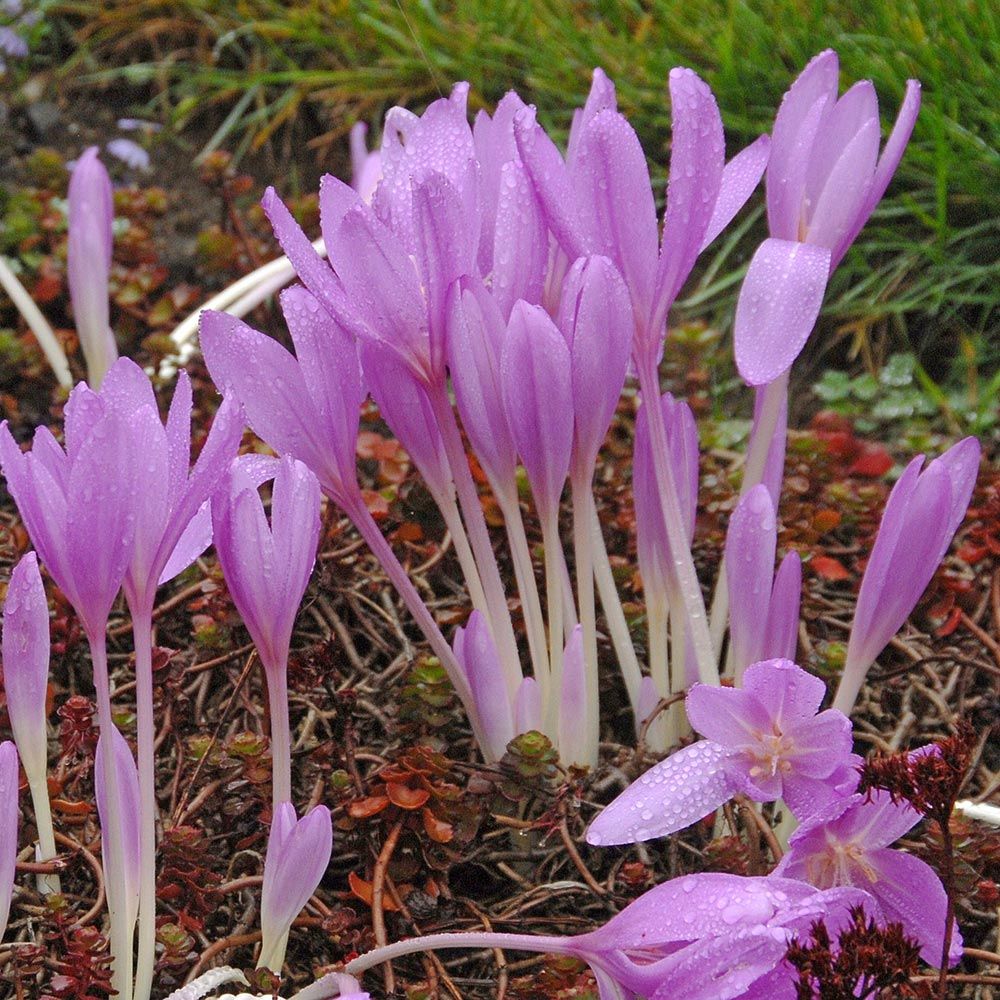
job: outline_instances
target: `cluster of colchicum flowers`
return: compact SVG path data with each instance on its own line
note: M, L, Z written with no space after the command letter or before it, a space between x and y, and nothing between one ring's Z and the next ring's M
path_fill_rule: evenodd
M116 353L106 311L111 223L110 188L95 151L80 157L70 190L70 285L90 376L66 401L63 445L43 426L26 453L0 424L0 465L39 557L80 618L90 646L101 736L95 773L116 990L126 1000L149 1000L154 986L156 800L153 780L152 615L156 591L214 543L230 593L255 643L267 682L274 794L262 892L260 965L280 971L291 924L321 880L331 854L331 816L321 804L299 819L293 797L286 673L293 626L316 557L323 495L352 519L451 678L485 759L497 760L515 735L541 729L567 764L596 765L599 741L597 598L639 729L663 752L694 730L705 736L650 770L594 820L587 837L597 846L672 834L740 794L760 804L781 800L800 824L777 871L766 878L692 874L654 888L597 931L569 939L500 934L440 935L382 949L351 964L353 974L401 953L432 947L504 947L576 955L592 966L603 998L791 998L795 987L782 959L788 944L820 917L834 933L859 905L880 921L901 921L931 963L959 957L957 933L945 949L945 893L927 865L889 846L920 818L910 807L858 795L849 713L869 667L907 617L943 556L968 504L978 464L978 443L968 438L928 465L915 458L893 488L862 584L842 682L832 709L819 711L826 686L795 665L802 567L792 552L775 568L789 370L815 323L827 279L886 190L913 127L920 91L913 82L882 155L877 100L869 82L838 96L837 56L823 52L786 94L773 130L725 163L722 121L709 88L687 68L670 73L673 138L665 214L659 222L644 152L599 69L563 156L516 93L468 124L465 83L418 116L397 107L386 116L381 151L367 155L360 132L353 133L354 186L326 177L320 191L322 243L311 245L273 189L263 203L288 260L242 291L236 310L298 275L280 299L296 354L225 312L201 314L201 349L224 399L195 464L190 465L192 386L181 371L164 424L147 374ZM736 365L758 395L740 502L732 517L711 619L690 556L698 485L698 433L688 406L660 392L657 370L669 311L700 255L742 207L766 171L769 236L753 258L736 308ZM355 469L360 405L369 394L419 470L446 522L474 609L449 643L367 508ZM48 605L34 552L14 569L4 615L4 677L12 726L34 804L42 860L56 854L45 779ZM647 605L649 664L644 672L626 624L591 494L598 454L630 372L642 393L633 457L638 549ZM114 725L105 641L108 616L121 589L132 616L136 658L136 753ZM466 433L502 514L524 621L519 638L461 432ZM9 907L17 840L17 752L0 746L0 899ZM518 488L519 465L526 475L544 540L544 586L536 580ZM363 995L349 977L327 978L300 996ZM246 422L279 457L236 456ZM572 513L572 578L560 534L566 482ZM175 994L189 1000L237 976L224 973ZM690 688L685 711L662 712L663 699ZM270 482L270 522L258 491Z

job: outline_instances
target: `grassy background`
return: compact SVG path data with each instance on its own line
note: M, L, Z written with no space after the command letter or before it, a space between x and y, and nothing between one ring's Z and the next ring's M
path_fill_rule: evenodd
M472 81L473 105L491 107L510 86L538 105L543 122L561 134L587 91L591 68L601 64L617 83L620 105L640 134L656 177L664 176L669 146L668 70L676 64L689 64L707 79L718 97L732 150L768 128L783 91L810 57L828 45L840 51L843 83L870 77L878 87L886 129L895 115L908 76L922 80L925 98L916 131L890 194L836 275L827 298L828 344L847 343L874 365L891 346L914 346L932 371L943 372L943 358L962 355L966 365L994 370L1000 361L998 328L1000 168L1000 95L995 78L1000 59L1000 20L993 0L907 0L877 5L868 0L576 0L463 0L457 3L426 0L285 1L281 0L60 0L52 8L76 27L75 51L66 64L66 77L90 87L128 81L149 88L150 111L182 128L197 124L216 143L243 150L270 144L300 155L303 140L328 149L358 117L376 124L386 107L401 102L417 108L463 78ZM722 242L686 303L693 314L723 319L760 229L760 211L735 238Z

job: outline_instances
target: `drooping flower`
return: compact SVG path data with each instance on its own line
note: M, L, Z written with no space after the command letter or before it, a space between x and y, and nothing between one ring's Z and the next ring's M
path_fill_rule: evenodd
M837 710L817 711L826 691L823 682L786 659L755 663L745 671L742 689L695 685L688 694L686 708L692 727L707 738L679 751L650 769L618 796L591 824L586 839L594 845L629 843L660 837L686 827L723 804L738 791L761 803L783 799L797 816L809 815L814 806L852 780L851 722ZM847 792L857 785L857 774Z
M921 471L925 458L921 455L912 460L890 493L861 584L842 678L833 704L845 713L850 713L869 667L904 623L933 576L965 514L978 472L980 444L971 436L957 443Z
M0 746L0 939L7 926L15 879L18 848L18 756L14 743L5 740Z
M91 388L98 389L106 372L118 356L117 348L110 324L108 283L112 258L113 238L112 227L114 212L110 178L99 158L97 147L90 147L78 158L70 179L68 195L68 228L67 269L70 294L77 331L86 362Z
M328 865L332 849L332 820L327 806L317 805L299 820L291 802L282 802L274 809L265 862L261 901L262 945L257 968L267 967L276 973L280 973L290 927L318 886Z
M601 927L589 933L567 938L486 932L435 934L379 948L349 963L346 969L354 975L392 958L424 950L452 948L502 948L573 956L587 963L595 975L602 1000L632 1000L639 995L650 1000L732 1000L743 996L760 978L773 976L789 945L819 918L834 928L847 924L851 907L871 905L864 891L849 888L818 891L804 882L781 878L745 877L716 873L680 877L650 890Z
M290 757L291 742L288 719L287 686L287 664L294 622L314 565L320 528L321 492L316 478L304 464L286 455L276 465L271 505L271 524L267 522L257 483L241 461L233 463L230 474L213 501L212 510L216 548L230 594L258 650L267 680L272 731L273 793L275 807L291 798Z
M881 923L901 922L906 932L919 942L923 959L936 967L942 959L948 897L937 875L927 863L903 851L892 849L891 845L921 821L921 814L906 803L894 802L890 794L880 790L865 795L850 795L831 803L804 822L790 837L788 850L775 872L779 876L804 880L820 888L851 885L867 892L875 902L874 911ZM951 965L959 961L963 952L961 936L955 928L950 944L949 958Z
M877 98L871 81L861 81L837 99L839 65L836 53L828 49L812 60L784 96L775 123L766 178L767 207L770 236L756 251L741 290L735 318L734 339L737 366L743 379L752 387L768 384L787 372L807 341L821 306L827 279L880 201L900 161L913 128L920 105L920 84L911 79L892 133L879 157L880 130Z

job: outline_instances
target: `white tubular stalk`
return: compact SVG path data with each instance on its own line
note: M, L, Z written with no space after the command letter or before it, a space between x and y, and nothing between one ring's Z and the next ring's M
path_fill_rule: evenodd
M72 389L73 381L67 357L49 324L9 265L4 257L0 256L0 283L34 334L60 386L67 390Z

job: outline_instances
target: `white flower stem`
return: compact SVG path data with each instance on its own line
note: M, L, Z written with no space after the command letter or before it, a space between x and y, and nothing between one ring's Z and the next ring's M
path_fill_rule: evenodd
M590 515L594 564L594 573L601 604L633 713L637 716L639 709L639 697L642 674L618 591L595 504L591 494L590 501Z
M499 948L549 954L572 954L571 939L552 936L540 936L491 932L457 932L435 934L394 943L373 950L351 961L346 967L348 974L356 976L371 968L396 958L416 953L441 949L495 949Z
M36 860L43 862L51 860L56 857L58 852L56 846L46 772L43 770L39 775L28 775L29 786L38 834L38 843L36 853ZM61 892L61 882L57 873L38 874L36 881L36 886L40 894L45 895L57 894Z
M718 686L719 678L717 662L709 630L703 597L683 524L679 500L669 465L669 456L666 431L660 399L658 379L654 362L646 362L640 367L639 374L643 403L648 409L648 421L654 468L667 538L683 604L686 627L690 632L701 682Z
M593 546L590 511L593 501L589 470L587 474L574 474L571 483L573 510L573 533L578 605L581 618L585 672L585 719L581 721L585 728L585 760L592 768L597 766L599 737L599 686L597 652Z
M155 793L155 723L153 711L152 672L152 601L137 600L131 611L135 654L137 745L137 767L139 779L140 865L138 941L138 958L136 967L135 1000L149 1000L151 995L155 955L156 877L156 825L157 807Z
M548 618L549 643L550 681L543 705L543 724L546 734L556 743L558 739L558 725L561 694L564 635L563 614L564 589L562 552L558 523L558 507L553 511L541 512L546 582L546 606Z
M447 673L466 710L477 742L485 757L489 759L488 747L468 681L451 648L412 582L359 495L334 498L343 508L388 576Z
M88 633L96 695L99 729L104 738L100 742L101 753L94 766L103 768L106 793L107 817L101 828L101 836L107 847L108 869L105 873L106 893L109 914L112 963L112 985L119 1000L133 1000L133 929L129 925L124 868L124 858L122 812L114 755L113 726L105 635L104 630L92 635Z
M291 741L287 685L287 662L280 664L263 663L267 686L270 721L270 736L272 763L272 809L275 813L282 802L291 802Z
M506 596L486 524L484 514L446 386L442 384L430 387L429 394L455 484L463 517L483 584L493 635L504 671L510 699L514 698L523 676L510 614L506 601Z
M533 562L517 497L516 488L505 489L494 486L494 492L503 517L525 621L525 625L534 676L544 694L548 683L550 670L545 633L545 625Z
M66 355L53 330L3 256L0 256L0 284L8 294L34 334L60 386L67 390L72 389L73 381Z

